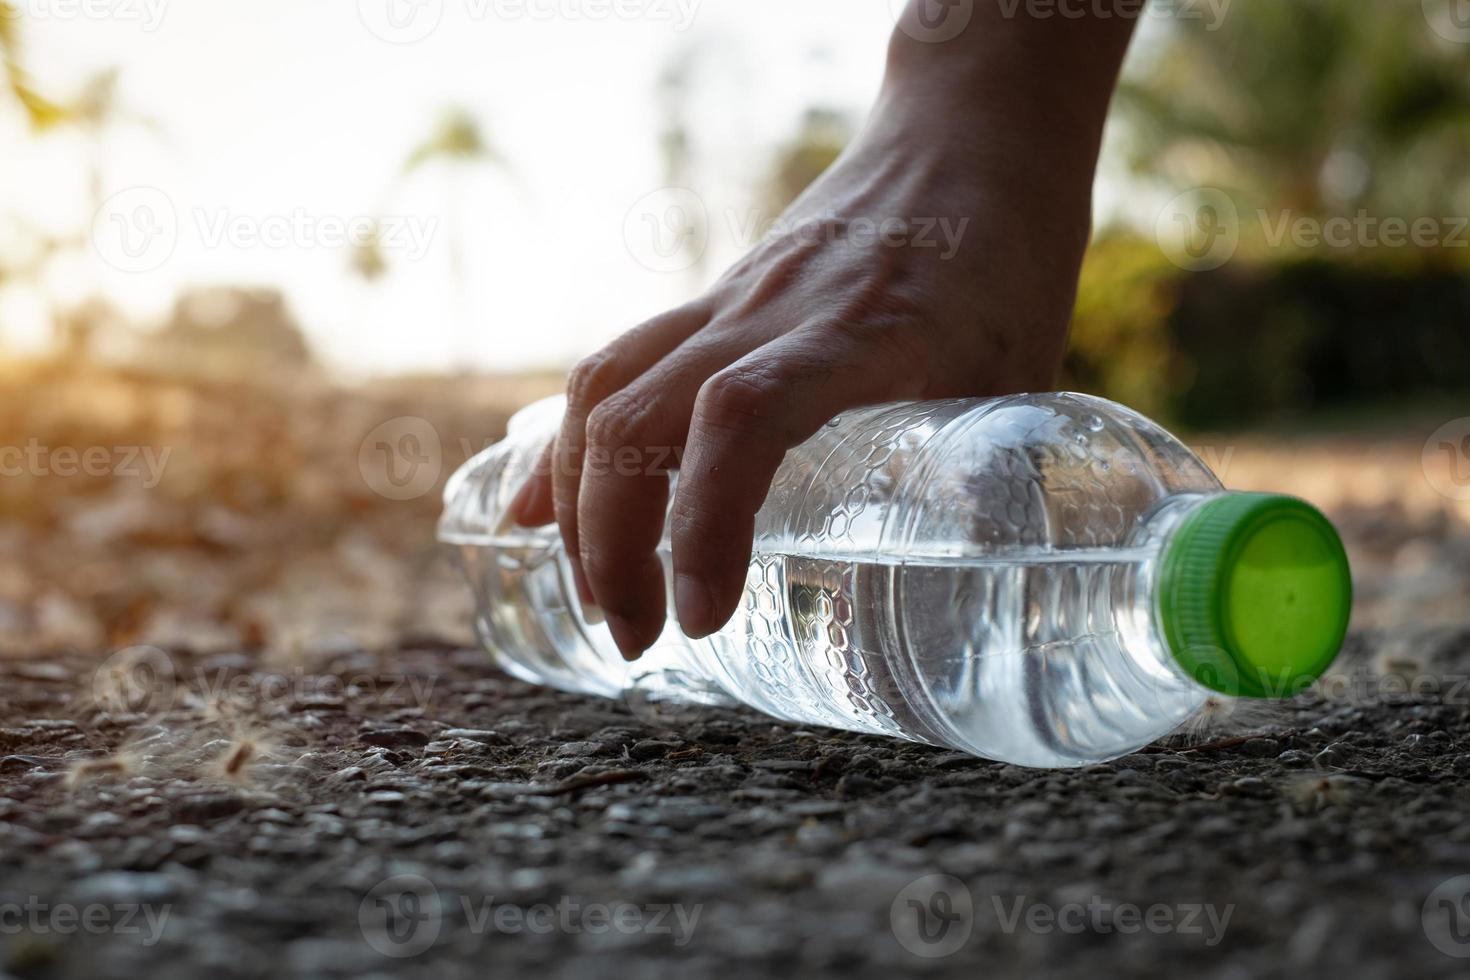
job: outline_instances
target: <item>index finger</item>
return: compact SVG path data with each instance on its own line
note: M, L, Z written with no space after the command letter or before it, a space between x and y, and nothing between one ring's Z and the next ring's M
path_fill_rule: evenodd
M738 604L750 560L755 519L787 450L806 439L833 416L856 406L918 395L925 384L918 372L909 370L884 345L857 339L843 331L815 330L787 334L712 377L699 393L673 507L672 538L676 604L682 629L692 637L706 636L725 624Z

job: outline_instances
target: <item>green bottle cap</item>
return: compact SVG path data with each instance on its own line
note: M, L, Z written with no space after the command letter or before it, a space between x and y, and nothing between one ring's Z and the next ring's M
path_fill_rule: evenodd
M1233 697L1282 698L1295 694L1319 676L1337 655L1345 635L1351 607L1351 578L1345 551L1333 525L1316 509L1300 499L1272 494L1227 493L1204 503L1181 523L1165 546L1160 563L1157 597L1159 619L1168 645L1177 662L1202 685Z

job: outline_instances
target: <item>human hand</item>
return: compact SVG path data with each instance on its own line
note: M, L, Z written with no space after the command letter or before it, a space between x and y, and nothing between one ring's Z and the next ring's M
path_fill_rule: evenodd
M726 272L704 296L630 330L571 371L565 420L552 447L512 505L512 516L525 526L559 523L582 603L600 607L623 656L633 659L658 640L666 610L663 565L656 553L669 501L665 460L679 459L680 475L671 514L675 602L681 627L693 638L710 634L728 620L738 604L750 557L754 520L784 453L847 408L888 401L1006 393L1049 388L1060 360L1086 238L1101 108L1079 128L1034 112L1026 96L1004 100L990 113L972 94L982 79L965 59L930 58L898 38L884 92L867 126L844 155L786 211L772 234Z

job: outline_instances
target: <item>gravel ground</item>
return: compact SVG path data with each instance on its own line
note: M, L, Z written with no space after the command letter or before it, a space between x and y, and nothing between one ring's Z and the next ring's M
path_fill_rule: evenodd
M1344 533L1356 572L1355 631L1335 679L1290 705L1216 710L1189 731L1135 756L1082 771L1029 771L890 740L795 728L734 711L661 719L614 704L541 691L506 678L467 644L468 594L438 558L432 539L440 485L461 459L498 435L505 410L533 396L505 379L429 380L357 390L315 383L204 382L86 365L7 372L0 445L101 449L119 468L97 477L41 470L0 480L0 977L555 976L843 975L1043 973L1064 976L1431 976L1462 972L1470 942L1470 831L1462 826L1470 761L1470 520L1457 458L1440 452L1441 417L1360 433L1205 437L1197 447L1232 488L1294 491L1327 509ZM408 499L390 476L437 444ZM151 452L159 472L125 475L118 446Z
M1027 770L899 741L783 726L751 713L708 711L676 720L526 686L492 669L480 653L426 641L387 655L343 652L278 672L246 655L120 653L103 666L82 655L0 661L0 973L23 977L255 977L396 974L430 977L767 975L776 969L845 976L930 971L978 976L1042 972L1058 976L1447 976L1464 971L1469 880L1440 885L1470 870L1470 684L1470 629L1435 625L1410 636L1354 632L1333 682L1287 705L1220 712L1193 732L1114 763L1072 771Z

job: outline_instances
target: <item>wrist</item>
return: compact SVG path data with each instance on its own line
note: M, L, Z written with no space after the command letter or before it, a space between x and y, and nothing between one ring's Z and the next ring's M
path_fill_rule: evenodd
M902 76L888 76L861 138L865 149L884 159L904 161L908 173L925 172L950 200L966 200L987 211L996 206L1025 208L1040 221L1050 224L1086 225L1090 218L1091 195L1097 156L1097 140L1086 131L1054 124L1045 111L1027 109L1019 102L1001 98L977 97L975 77L929 65Z
M1051 177L1080 176L1090 187L1112 91L1133 27L1133 19L1116 17L1040 18L1008 13L1002 4L978 0L970 7L937 7L935 0L911 0L890 40L885 76L876 114L891 120L902 116L929 138L946 137L963 144L965 137L1012 143L1019 152L1034 155L1030 165L1047 164L1047 157L1062 165ZM928 28L937 9L942 23L945 11L966 11L962 29L936 34Z

